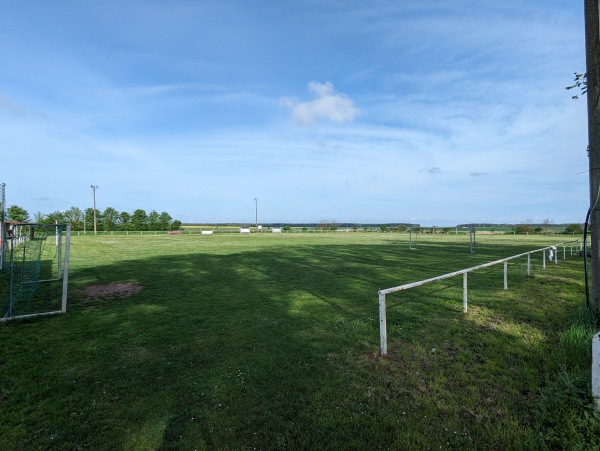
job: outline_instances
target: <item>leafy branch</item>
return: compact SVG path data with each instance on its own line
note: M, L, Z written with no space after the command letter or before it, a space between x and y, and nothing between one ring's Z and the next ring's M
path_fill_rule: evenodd
M573 75L574 84L565 88L567 90L580 89L580 94L571 96L574 99L578 99L580 95L585 95L587 92L587 73L579 73L575 72Z

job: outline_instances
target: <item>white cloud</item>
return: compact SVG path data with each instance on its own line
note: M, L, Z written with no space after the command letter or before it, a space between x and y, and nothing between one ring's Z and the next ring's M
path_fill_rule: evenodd
M312 100L301 102L293 98L285 97L281 99L283 105L291 108L292 118L297 122L304 125L309 125L321 120L325 120L340 123L352 121L360 111L354 106L354 102L345 94L336 92L335 88L331 82L320 83L312 80L308 85L308 91L316 97Z

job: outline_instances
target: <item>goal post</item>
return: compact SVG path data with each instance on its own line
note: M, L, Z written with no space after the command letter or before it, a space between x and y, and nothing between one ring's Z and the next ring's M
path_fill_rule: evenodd
M71 228L70 224L45 224L4 222L4 264L0 271L0 321L45 315L49 315L66 312L68 288L68 273L70 253L70 240Z

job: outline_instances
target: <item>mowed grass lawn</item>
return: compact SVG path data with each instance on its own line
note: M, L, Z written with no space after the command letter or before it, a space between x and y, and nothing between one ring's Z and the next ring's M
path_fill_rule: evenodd
M72 240L68 314L0 324L0 449L441 449L491 449L540 448L537 407L549 373L558 369L553 349L576 308L584 302L583 259L570 255L542 269L541 253L532 259L532 277L526 277L526 258L509 264L509 290L503 290L502 264L469 275L469 313L462 313L462 277L458 277L388 296L389 357L380 358L377 290L438 275L559 242L565 237L526 237L507 235L482 235L477 237L477 253L470 254L468 235L419 236L416 250L408 250L408 235L387 233L265 234L245 235L74 236ZM95 298L85 295L87 286L133 282L143 288L138 294L119 293Z

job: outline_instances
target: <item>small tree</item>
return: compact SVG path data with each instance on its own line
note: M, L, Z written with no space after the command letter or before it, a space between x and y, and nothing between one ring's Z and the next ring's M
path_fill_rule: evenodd
M100 222L103 230L108 231L117 229L117 225L119 218L119 214L117 210L112 207L107 207L101 214L101 220Z
M333 220L327 220L323 219L325 220L321 220L317 226L317 228L324 230L337 230L338 226L337 221L332 219Z
M25 209L17 205L13 205L7 208L7 216L8 220L15 222L26 222L30 221L29 214Z
M581 224L573 223L575 224L570 224L564 229L564 233L566 234L581 235L583 234L583 228Z
M548 218L547 218L542 221L543 226L543 233L550 233L550 234L554 232L554 228L553 225L554 223L552 219Z
M34 222L40 224L45 223L46 219L46 216L42 213L38 211L38 212L34 214Z
M160 218L159 213L154 210L152 210L148 215L148 229L151 230L159 230L159 226Z
M169 230L170 224L172 220L172 217L166 212L161 212L159 216L158 223L159 221L159 230L163 230L164 231Z
M86 208L84 212L84 230L93 232L94 222L94 209L92 208Z
M132 223L134 224L135 230L139 231L148 230L148 217L144 209L137 209L133 212L132 219Z
M83 212L78 207L72 207L64 212L65 221L72 225L73 230L82 230L83 226Z

